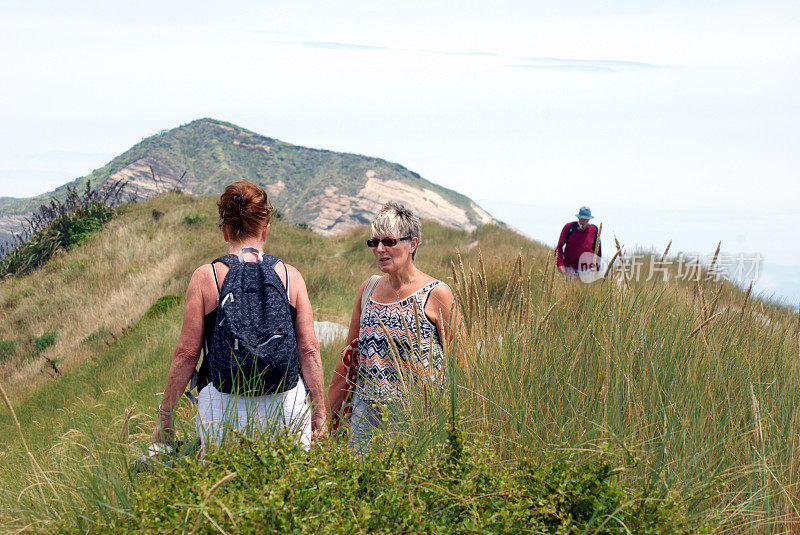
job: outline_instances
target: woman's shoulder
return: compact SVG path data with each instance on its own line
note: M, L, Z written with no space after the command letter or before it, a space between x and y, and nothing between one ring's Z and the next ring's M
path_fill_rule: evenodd
M381 281L384 278L383 275L371 275L360 284L359 289L357 293L357 299L361 299L368 286L372 285L374 292L374 289Z
M431 292L437 291L437 293L443 291L443 289L450 290L450 289L446 282L443 281L425 273L422 273L422 279L420 289L429 288Z
M199 282L203 282L209 280L213 280L213 268L211 263L207 263L201 265L195 269L192 275L192 280L196 280Z
M443 303L452 302L454 298L452 291L447 283L438 279L432 278L425 286L430 288L429 293L429 302L432 300L438 301Z

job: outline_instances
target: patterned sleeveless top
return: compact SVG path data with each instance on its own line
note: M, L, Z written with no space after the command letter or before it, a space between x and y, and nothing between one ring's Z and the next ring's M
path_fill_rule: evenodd
M358 375L355 392L364 401L395 401L403 397L403 381L411 377L426 376L437 381L442 378L443 348L436 326L425 316L424 309L432 289L444 282L436 280L427 284L406 298L392 303L379 303L370 298L367 303L360 326L358 343L359 357ZM392 350L378 318L382 321L392 338L399 357ZM398 373L395 362L401 366L403 380Z

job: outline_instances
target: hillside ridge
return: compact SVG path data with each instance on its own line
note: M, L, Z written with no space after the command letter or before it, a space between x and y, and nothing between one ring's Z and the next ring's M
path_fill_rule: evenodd
M225 121L203 118L147 137L103 166L52 191L32 198L0 197L0 241L21 227L27 215L52 198L63 199L69 187L82 189L88 182L93 188L123 180L128 183L126 201L145 199L163 191L178 190L186 193L218 195L228 183L243 177L262 186L269 192L275 206L290 223L303 223L323 235L340 234L358 225L367 223L380 205L389 200L396 200L410 206L424 219L433 219L447 226L470 231L483 224L495 222L494 218L466 196L433 183L399 164L374 157L295 145L262 135Z

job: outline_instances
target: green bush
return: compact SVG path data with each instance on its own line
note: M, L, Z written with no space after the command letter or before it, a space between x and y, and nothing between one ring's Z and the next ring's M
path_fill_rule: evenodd
M76 208L74 212L66 212L53 218L47 226L38 230L24 243L0 257L0 278L6 276L23 275L48 261L57 251L84 243L92 233L101 228L104 223L111 219L114 210L100 202L92 201L86 205Z
M34 354L37 355L55 343L57 332L53 331L43 333L40 337L34 337L33 342L34 350Z
M677 506L665 501L643 514L636 499L618 478L612 465L601 457L591 462L575 463L565 460L544 465L525 459L516 464L503 464L490 454L490 446L468 444L454 451L452 445L419 459L411 455L401 442L384 452L362 457L354 456L348 448L333 444L306 452L289 440L271 439L242 439L236 446L209 452L203 460L189 460L139 475L134 481L130 512L93 525L94 532L210 532L214 529L230 533L557 533L698 533L704 527L687 521ZM79 531L88 528L72 518L64 529Z
M186 224L191 226L196 225L206 220L207 216L205 214L194 212L196 213L191 213L185 216L183 221L185 225Z
M174 306L178 304L183 300L182 296L176 295L164 295L156 300L156 301L147 311L144 315L145 318L150 318L164 313Z

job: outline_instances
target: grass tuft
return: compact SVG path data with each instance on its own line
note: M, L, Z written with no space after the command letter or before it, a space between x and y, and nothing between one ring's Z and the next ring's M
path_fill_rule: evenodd
M151 318L155 316L163 314L183 301L183 297L178 295L164 295L156 300L156 301L145 313L144 317Z
M57 333L56 331L51 331L43 333L42 336L34 337L33 342L34 354L38 355L45 350L55 344Z
M194 212L186 215L183 220L184 224L192 226L192 225L196 225L206 220L207 218L206 214Z

